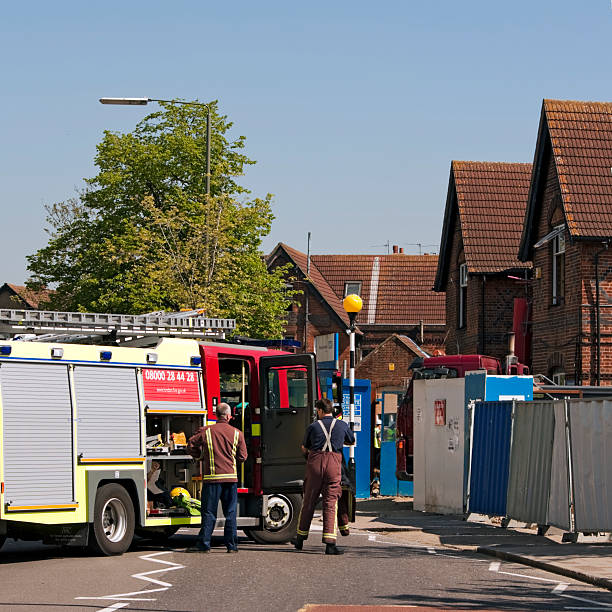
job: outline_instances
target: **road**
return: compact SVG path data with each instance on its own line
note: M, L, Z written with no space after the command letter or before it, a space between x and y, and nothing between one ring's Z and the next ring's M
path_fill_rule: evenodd
M241 538L239 555L226 554L223 545L206 555L182 552L193 540L194 530L182 530L164 548L141 541L123 557L103 558L41 545L8 542L0 554L0 575L2 579L1 611L22 612L36 611L81 612L128 610L179 612L220 612L242 610L253 612L296 612L309 604L340 604L424 607L431 609L478 610L603 610L612 608L612 593L535 569L509 563L501 563L479 554L440 547L416 547L402 539L401 534L385 535L356 532L342 542L347 554L338 557L324 556L319 533L312 532L301 553L286 545L260 546Z

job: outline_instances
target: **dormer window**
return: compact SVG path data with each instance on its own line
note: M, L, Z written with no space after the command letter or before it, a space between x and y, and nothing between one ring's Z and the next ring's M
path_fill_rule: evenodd
M361 296L361 282L357 281L351 281L345 282L344 293L344 297L354 294L360 296Z
M459 266L459 277L458 300L458 314L457 327L462 328L466 327L467 294L468 272L467 264L464 263Z

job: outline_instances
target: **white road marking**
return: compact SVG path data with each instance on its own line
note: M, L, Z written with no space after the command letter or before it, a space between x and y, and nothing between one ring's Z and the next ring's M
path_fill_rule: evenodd
M131 577L158 585L158 588L101 596L86 596L74 597L78 600L116 600L124 602L137 601L156 601L156 598L149 598L137 597L140 595L147 595L153 593L164 592L174 585L171 583L156 579L150 575L181 569L186 566L176 563L156 558L162 555L170 554L174 551L164 551L141 556L139 558L143 560L168 566L160 569L134 574ZM128 605L128 602L123 604L112 606L103 609L109 611L115 610Z
M369 537L368 535L368 540L371 541L376 541L376 539L377 539L375 535L370 535Z
M567 583L563 583L558 581L540 577L511 572L501 571L501 562L497 561L491 562L485 559L465 558L471 562L485 562L489 563L489 571L511 576L525 578L532 580L557 584L551 592L560 597L570 598L587 603L594 604L595 607L565 607L565 609L572 610L593 610L612 609L612 604L602 603L592 600L571 595L564 592L570 585ZM455 555L451 555L441 549L437 551L430 547L414 545L408 545L402 542L378 539L377 542L383 544L389 544L402 546L406 548L423 551L423 550L438 552L445 557L452 556L456 558L462 558Z
M608 609L612 608L612 604L601 603L595 600L588 599L568 594L564 592L570 584L535 576L527 575L516 573L502 571L499 569L501 564L498 562L492 562L489 567L489 570L497 572L501 574L508 575L516 577L520 577L543 582L553 583L557 582L557 585L553 588L552 593L560 597L572 599L592 604L595 604L596 608L587 608L590 609ZM570 609L579 609L574 607Z
M311 531L323 532L323 527L319 525L311 525L310 530Z
M608 609L612 608L612 604L608 604L594 600L589 599L571 595L564 593L557 593L560 597L573 599L574 600L581 601L587 603L594 604L599 607L595 609ZM573 607L570 609L579 609L574 607Z
M432 547L427 547L427 552L430 554L436 554L436 550Z
M127 603L116 603L104 608L97 611L98 612L113 612L130 604Z

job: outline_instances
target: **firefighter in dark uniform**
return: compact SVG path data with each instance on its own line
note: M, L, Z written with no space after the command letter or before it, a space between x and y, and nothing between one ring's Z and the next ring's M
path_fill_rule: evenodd
M341 477L342 449L345 444L354 444L355 436L347 423L334 417L332 403L327 399L321 399L315 403L318 419L307 428L301 450L307 455L307 462L304 486L304 498L294 545L297 550L301 550L308 535L316 503L320 494L323 499L323 541L326 545L325 554L335 555L342 554L342 550L336 547L336 526L337 504L342 492Z

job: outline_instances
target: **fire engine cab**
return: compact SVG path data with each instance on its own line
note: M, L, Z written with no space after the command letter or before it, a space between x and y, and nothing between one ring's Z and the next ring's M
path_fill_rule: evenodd
M314 355L290 354L261 347L236 345L217 341L234 326L232 321L189 316L160 314L135 316L0 310L0 332L13 338L0 341L0 420L2 439L0 454L0 546L7 537L89 547L102 555L122 554L130 546L134 534L153 538L167 538L183 526L199 526L201 517L186 506L160 502L152 490L186 489L192 498L199 498L201 486L200 465L185 452L186 441L202 426L214 422L217 403L226 401L232 408L233 424L245 433L249 459L238 468L238 526L258 542L286 542L294 535L299 514L305 461L299 450L303 432L312 419L317 388Z

